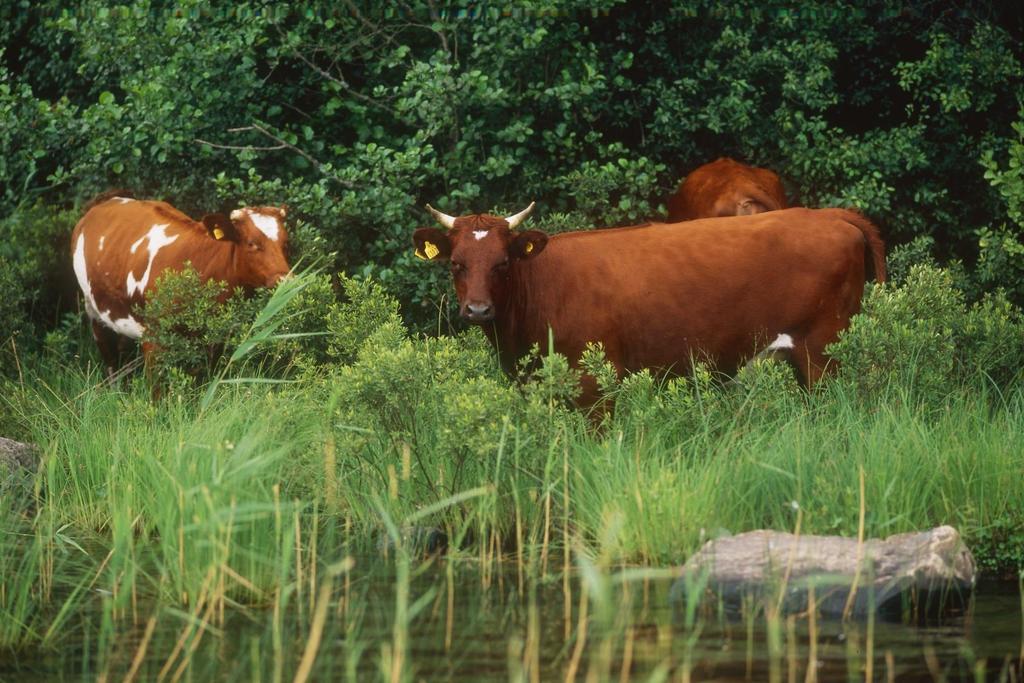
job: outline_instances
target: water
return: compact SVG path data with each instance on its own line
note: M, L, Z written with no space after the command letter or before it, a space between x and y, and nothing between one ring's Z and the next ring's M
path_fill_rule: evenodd
M515 564L495 565L483 572L475 561L437 562L414 568L408 584L407 629L396 626L396 566L376 558L357 563L347 580L339 576L330 595L308 680L480 681L563 680L573 671L577 680L627 680L806 681L811 660L817 681L877 680L920 681L1021 680L1024 657L1021 602L1017 583L983 583L965 613L928 626L869 623L810 622L804 617L768 619L762 613L735 621L705 615L690 630L674 624L668 600L671 577L626 582L589 584L550 574L532 588ZM0 682L123 680L138 657L135 681L292 681L316 630L316 606L307 587L275 605L226 608L223 621L208 613L209 626L200 631L182 610L138 604L134 621L130 613L103 627L103 595L96 595L94 612L83 614L71 645L55 651L0 655ZM146 624L156 611L152 637L146 642ZM581 623L581 595L585 589L587 616ZM587 631L581 648L577 637L583 622Z

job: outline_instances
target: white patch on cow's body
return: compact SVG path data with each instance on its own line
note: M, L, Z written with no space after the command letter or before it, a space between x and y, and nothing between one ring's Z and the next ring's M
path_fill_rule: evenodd
M144 327L129 314L124 318L117 319L112 321L109 320L109 311L105 315L104 322L110 327L118 333L133 339L140 339L144 332Z
M109 310L101 312L94 297L87 272L85 253L85 236L80 233L73 257L73 264L76 277L84 296L86 311L90 319L101 322L109 328L120 334L136 339L141 338L144 330L143 326L129 314L126 317L114 320L111 316Z
M169 236L165 233L170 224L154 224L146 235L132 246L131 250L133 254L144 239L148 239L148 261L146 269L140 279L136 280L133 272L129 270L126 283L127 292L130 297L135 293L142 295L147 285L155 258L161 249L177 240L180 235Z
M479 241L485 238L489 234L489 230L478 230L473 232L475 239Z
M766 348L766 351L771 351L781 349L790 349L794 348L794 343L792 337L787 334L779 334L775 340Z
M119 197L113 197L112 199L119 202L123 204L135 201L135 200L131 198Z
M102 250L104 246L105 236L105 235L100 237L99 246L98 245L99 250Z
M277 241L279 234L279 227L277 219L275 217L259 213L250 213L250 218L255 226L272 241Z

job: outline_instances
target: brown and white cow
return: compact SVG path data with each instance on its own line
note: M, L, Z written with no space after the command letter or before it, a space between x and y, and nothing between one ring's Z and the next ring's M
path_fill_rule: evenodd
M677 191L668 201L668 222L688 221L693 219L741 215L749 215L787 208L787 202L782 184L778 176L770 170L754 167L724 157L702 166L691 172L680 185Z
M621 372L648 368L685 373L693 358L709 360L721 371L732 374L745 360L766 349L789 355L807 387L814 385L827 366L825 350L859 309L866 276L885 281L884 247L874 225L851 210L797 208L757 215L692 221L684 231L671 224L563 233L551 236L536 230L513 231L534 206L506 218L486 214L452 217L427 207L447 230L420 228L412 235L418 257L450 263L461 316L484 327L507 372L535 344L547 349L549 327L556 349L575 365L588 342L602 342L608 359ZM585 378L583 405L595 400L593 379Z
M72 231L71 249L74 269L99 350L109 374L116 369L119 336L139 340L144 332L141 313L158 277L167 270L179 270L189 261L204 282L211 279L227 282L228 289L272 287L290 271L286 255L287 235L283 222L287 211L281 207L264 206L236 209L230 216L211 214L197 222L167 203L114 196L97 198ZM151 348L143 343L143 354L149 356Z

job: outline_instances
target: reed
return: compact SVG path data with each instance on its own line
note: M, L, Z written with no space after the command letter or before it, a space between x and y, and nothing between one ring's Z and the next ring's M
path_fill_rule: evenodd
M1024 388L993 396L982 383L951 396L939 407L906 399L897 386L872 406L837 382L814 393L769 402L735 387L714 388L675 421L659 411L679 387L655 385L645 404L623 404L596 426L548 400L529 409L530 396L495 382L507 409L487 432L449 423L453 416L425 399L415 407L415 423L390 430L360 419L346 397L348 376L303 376L287 384L218 380L196 396L173 394L154 404L141 381L106 387L92 370L44 366L24 372L22 387L2 399L44 454L42 468L17 500L0 507L0 651L38 654L78 643L90 671L131 680L196 678L217 668L207 649L228 648L237 675L255 680L314 680L330 671L354 680L371 669L391 682L418 677L416 632L437 625L439 648L453 658L460 656L460 600L471 584L494 605L511 604L506 619L521 625L502 647L502 660L520 681L551 677L631 680L634 672L685 679L716 661L702 645L716 630L716 615L687 611L676 632L651 612L650 587L634 567L672 568L716 534L766 527L805 533L838 533L867 538L954 521L970 542L1024 519L1019 453L1024 452ZM814 681L827 653L814 607L793 622L778 614L778 595L748 613L740 662L749 676ZM864 632L850 628L849 671L871 677L882 669L874 622ZM448 557L441 571L420 544L434 530L448 538ZM386 575L391 589L383 602L366 583L373 574ZM470 445L443 440L456 428L473 437ZM233 644L227 634L241 622L247 635ZM259 343L272 343L274 328L264 322ZM1024 667L1024 643L1006 667ZM422 391L447 389L442 379L431 379ZM759 660L763 640L769 658Z

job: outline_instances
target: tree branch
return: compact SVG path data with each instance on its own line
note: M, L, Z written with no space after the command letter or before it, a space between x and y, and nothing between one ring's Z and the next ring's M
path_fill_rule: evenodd
M278 151L284 149L290 150L304 158L319 172L331 180L348 189L352 189L357 186L350 181L339 178L332 174L325 174L322 163L308 153L271 132L261 125L255 123L251 125L228 129L227 132L232 133L257 132L278 144L265 146L247 145L232 145L215 143L195 137L194 142L210 146L214 148L241 151Z

